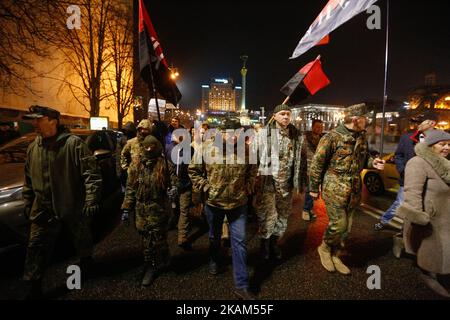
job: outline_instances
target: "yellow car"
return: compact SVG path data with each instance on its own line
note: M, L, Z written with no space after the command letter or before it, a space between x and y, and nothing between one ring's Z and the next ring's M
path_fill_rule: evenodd
M399 188L398 177L399 179L399 174L396 169L394 157L394 153L390 153L382 157L383 160L385 160L385 166L383 172L375 169L364 169L361 173L361 177L367 189L370 194L379 195L383 194L386 191L397 192Z

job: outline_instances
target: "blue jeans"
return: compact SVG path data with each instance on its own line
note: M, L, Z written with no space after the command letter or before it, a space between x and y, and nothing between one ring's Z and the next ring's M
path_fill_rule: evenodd
M248 289L248 283L247 258L246 237L247 205L246 205L230 210L226 210L206 205L205 208L205 212L210 229L209 234L210 241L220 241L221 237L223 221L226 215L229 224L232 254L233 276L234 276L235 286L238 289Z
M309 186L306 187L305 196L305 200L303 210L309 212L313 209L314 201L309 192Z
M393 218L397 209L401 204L403 202L404 196L404 187L402 186L401 185L398 191L397 196L395 200L385 213L382 215L380 220L382 224L388 224Z

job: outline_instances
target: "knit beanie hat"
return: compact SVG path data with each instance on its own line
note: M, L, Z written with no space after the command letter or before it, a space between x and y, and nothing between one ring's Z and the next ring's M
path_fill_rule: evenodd
M281 111L286 110L291 111L291 109L288 105L284 104L279 104L281 105L276 106L273 112L273 114L275 114Z
M450 134L444 131L436 129L432 130L430 130L425 132L425 143L429 146L433 145L441 141L448 140L450 140Z

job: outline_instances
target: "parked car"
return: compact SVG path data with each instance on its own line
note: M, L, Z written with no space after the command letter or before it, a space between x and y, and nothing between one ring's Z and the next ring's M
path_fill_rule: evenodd
M382 157L383 160L385 160L385 167L382 171L374 169L366 169L361 172L361 177L369 193L376 195L381 195L386 191L397 192L399 188L398 180L399 176L395 164L395 157L394 153L390 153Z
M24 179L24 169L27 147L36 137L36 133L30 133L9 142L0 147L0 253L26 245L29 233L29 222L24 216L24 202L22 198L22 194ZM101 170L103 182L101 212L94 217L92 226L94 241L98 241L111 231L120 220L120 207L123 198L119 179L116 172L115 160L116 136L115 131L105 130L100 131L82 130L73 130L73 133L85 140L96 158Z

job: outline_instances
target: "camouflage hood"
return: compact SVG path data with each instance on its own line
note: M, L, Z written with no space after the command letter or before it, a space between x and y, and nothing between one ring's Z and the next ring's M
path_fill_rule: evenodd
M145 128L150 130L152 127L152 126L151 122L147 119L144 119L140 121L137 127L137 129L141 128Z
M140 142L143 142L144 138L140 132L139 129L142 128L150 130L151 133L152 129L152 124L148 119L144 119L140 121L137 127L137 137Z

